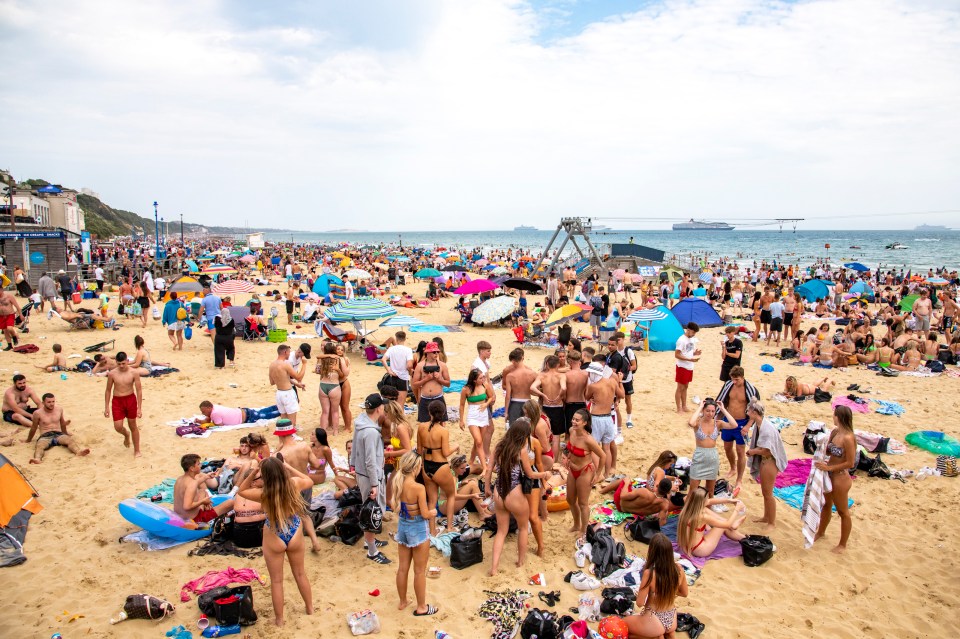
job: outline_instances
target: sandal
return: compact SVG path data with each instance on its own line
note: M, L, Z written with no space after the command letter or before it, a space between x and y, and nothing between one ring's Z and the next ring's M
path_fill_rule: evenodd
M559 591L549 592L540 591L538 594L538 598L546 604L547 606L552 607L556 605L558 601L559 597Z
M376 563L381 564L388 564L393 562L381 552L379 552L373 556L367 555L368 559Z
M426 611L421 613L414 610L413 615L416 616L430 616L435 614L438 612L438 608L431 604L428 604Z

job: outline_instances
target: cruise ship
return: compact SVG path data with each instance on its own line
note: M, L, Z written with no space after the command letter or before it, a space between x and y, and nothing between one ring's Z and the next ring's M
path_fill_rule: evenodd
M527 231L535 231L539 230L535 227L531 226L518 226L514 228L514 231L518 231L522 232Z
M919 232L948 232L952 230L946 226L938 225L933 225L923 224L915 227L914 231Z
M689 222L673 224L672 229L675 231L730 231L736 228L724 222L715 222L697 221L690 218Z

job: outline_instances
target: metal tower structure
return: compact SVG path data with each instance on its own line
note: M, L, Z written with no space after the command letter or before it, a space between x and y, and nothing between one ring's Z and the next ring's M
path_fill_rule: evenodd
M537 261L533 269L534 274L538 273L545 257L549 256L555 242L562 232L564 236L548 271L557 272L557 264L568 242L572 244L578 255L583 259L589 259L577 242L578 237L584 242L590 256L595 259L598 264L603 265L602 258L590 240L588 235L592 228L592 218L572 217L566 217L561 220L540 257Z

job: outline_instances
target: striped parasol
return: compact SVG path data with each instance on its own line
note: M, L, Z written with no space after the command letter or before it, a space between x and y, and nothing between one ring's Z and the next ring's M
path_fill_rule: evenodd
M372 279L372 275L368 271L361 269L354 268L349 270L344 273L344 277L349 279L360 280Z
M336 304L325 314L327 318L333 321L360 321L384 318L398 314L396 309L383 301L368 296L366 297L359 297Z
M667 313L659 308L655 308L651 309L641 309L632 313L626 318L628 322L650 322L659 321L667 318Z
M254 285L249 282L241 280L227 280L213 285L212 290L217 296L232 295L243 293L251 293L254 289Z
M475 323L484 324L497 321L510 315L513 311L517 303L515 298L504 295L489 300L479 305L474 311L472 315L472 321Z
M237 273L236 269L235 269L228 265L224 264L210 264L203 268L202 273L209 274L228 274Z
M704 272L699 275L699 280L702 282L707 283L711 282L713 278L712 274L708 273L709 272Z
M423 320L407 315L398 314L387 319L379 324L380 327L394 327L419 326L424 324Z

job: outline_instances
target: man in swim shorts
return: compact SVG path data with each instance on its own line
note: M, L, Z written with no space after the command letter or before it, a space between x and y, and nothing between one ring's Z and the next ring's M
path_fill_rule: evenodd
M105 392L105 402L104 417L112 417L115 430L124 436L124 446L129 448L132 440L135 457L140 457L140 435L137 419L142 416L142 404L143 400L140 371L131 368L125 352L118 352L116 356L117 367L107 373L107 382ZM124 426L125 418L129 426L129 432Z
M181 459L181 464L184 474L176 480L174 488L174 511L185 520L192 520L198 524L212 521L218 517L233 510L234 500L230 498L214 507L205 485L210 476L201 472L200 456L196 454L186 454Z
M585 390L585 398L590 404L592 435L605 451L605 481L613 481L623 475L616 475L617 447L615 441L617 429L612 416L615 400L624 398L624 391L618 375L604 365L605 356L599 353L588 369L588 383Z
M37 395L27 384L26 377L21 374L14 374L13 379L13 385L5 391L2 404L3 420L8 423L28 427L32 426L32 413L40 408L41 402ZM34 406L28 404L33 400Z
M207 420L217 426L227 426L254 423L258 421L275 419L280 416L279 410L275 405L259 409L247 408L233 408L214 404L206 400L200 403L200 410Z
M302 383L307 367L301 366L299 372L294 370L289 362L290 346L286 344L280 344L277 348L277 358L270 364L268 374L271 385L276 386L276 404L281 418L288 419L295 425L297 414L300 408L298 399L293 387L295 383L301 388L306 388Z
M538 374L524 363L525 354L523 348L514 348L508 356L510 363L509 370L505 369L502 383L505 394L506 425L523 416L523 405L531 398L531 387Z
M11 350L18 342L15 325L16 323L16 317L22 313L19 303L14 295L8 291L4 290L0 290L0 328L7 340L7 347L3 350Z
M57 406L53 393L45 393L42 397L42 405L33 413L31 428L24 443L30 443L39 428L39 435L35 447L34 455L30 460L30 464L41 464L46 450L61 445L77 456L87 456L90 452L90 448L81 448L67 430L71 420L65 420L62 408Z
M560 437L565 436L568 432L565 419L564 408L566 393L566 375L558 371L560 360L555 354L546 358L547 371L540 372L530 388L531 392L539 397L543 413L548 419L553 436L552 454L556 460L559 456Z
M736 477L735 492L741 486L746 464L746 446L744 428L749 420L746 412L749 401L759 400L759 392L753 385L745 381L744 370L741 366L735 366L730 371L730 379L726 382L717 396L716 402L723 405L731 416L736 420L736 424L729 424L725 421L719 422L725 453L731 468L727 475L727 480ZM734 456L734 446L736 446L736 453Z

